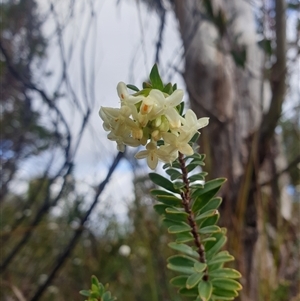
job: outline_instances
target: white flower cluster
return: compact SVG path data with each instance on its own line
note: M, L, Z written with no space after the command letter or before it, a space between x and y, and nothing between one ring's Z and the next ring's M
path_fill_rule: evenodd
M187 155L192 155L194 151L189 142L196 132L208 124L209 118L202 118L198 119L193 111L189 109L183 118L176 108L182 101L183 95L183 90L176 90L170 95L155 89L142 93L129 94L125 83L120 82L117 87L118 94L121 101L121 108L101 107L99 114L103 121L103 126L105 130L110 132L107 136L109 140L116 141L118 150L124 153L125 145L135 147L145 145L146 149L139 152L134 156L138 159L147 158L148 165L151 169L155 169L159 160L166 163L172 163L178 156L178 152ZM157 142L163 140L163 145L158 146Z

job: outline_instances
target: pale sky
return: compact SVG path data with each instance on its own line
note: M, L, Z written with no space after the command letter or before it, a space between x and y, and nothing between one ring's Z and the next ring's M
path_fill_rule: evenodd
M43 27L46 37L50 37L51 42L48 48L47 58L43 67L36 70L36 81L51 95L60 81L62 69L61 55L55 30L57 20L61 25L65 25L62 35L63 51L67 62L71 56L68 69L70 84L83 108L87 98L90 103L94 92L94 101L92 113L75 158L75 174L81 193L90 194L90 186L99 183L105 176L112 159L117 153L116 144L106 139L107 134L102 127L102 122L98 115L100 106L119 107L119 101L116 89L118 82L122 81L141 87L142 81L146 79L154 62L155 52L155 47L158 37L159 20L155 12L148 11L144 5L132 0L122 1L117 6L117 1L105 0L107 1L76 1L72 19L70 18L69 1L56 1L54 7L57 17L48 18ZM182 50L176 21L170 12L167 17L163 39L163 46L160 58L160 69L164 80L175 82L184 90L184 86L181 76L172 71L171 65L177 64L177 67L182 68L181 54ZM102 200L118 192L118 204L115 208L117 214L124 215L127 205L132 195L131 172L127 163L124 159L121 164L115 172L103 195ZM78 132L82 118L77 109L71 104L70 97L60 99L59 104L75 136ZM22 166L19 176L24 179L41 174L44 169L45 163L50 154L46 154L37 159L28 161ZM48 109L38 101L35 105L41 110L45 116L43 122L48 124ZM39 0L41 13L46 13L49 9L49 2ZM83 58L85 62L85 75L87 94L83 92L83 71L81 63ZM91 8L87 3L95 3L94 7L95 17L91 19ZM54 160L53 169L58 166L60 155ZM42 75L47 72L53 73L49 78ZM82 55L82 45L86 45L84 57ZM71 45L73 45L73 53L70 57ZM90 76L94 71L94 83ZM145 165L145 172L150 171ZM89 24L90 31L86 32ZM70 91L65 93L70 96Z

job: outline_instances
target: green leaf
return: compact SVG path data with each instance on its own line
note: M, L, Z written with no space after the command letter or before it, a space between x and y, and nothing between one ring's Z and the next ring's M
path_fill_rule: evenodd
M169 83L168 84L164 86L163 91L164 92L170 95L174 92L173 91L172 85L173 84Z
M170 208L166 205L162 204L155 204L153 207L156 212L160 215L164 215L165 213L166 208Z
M195 199L195 200L192 206L192 210L195 212L202 208L209 200L215 196L215 195L219 190L222 185L222 184L227 180L223 178L219 178L207 182L204 184L204 188L195 190L192 194L192 198Z
M93 275L91 278L91 282L93 286L94 285L97 287L99 287L100 284L99 281L96 276Z
M194 273L194 269L190 267L184 266L180 266L174 265L170 263L168 263L167 266L168 269L178 272L186 274L190 274Z
M190 159L197 159L203 161L205 158L205 154L200 154L197 152L194 153L194 154L187 156L185 156L184 160L187 161Z
M188 213L185 212L183 208L169 207L166 208L166 213L180 215L184 215L182 216L188 217Z
M201 213L214 209L219 209L217 208L221 205L222 201L222 198L218 197L216 198L212 198L214 199L209 200L205 206L201 208L199 212Z
M178 276L171 279L170 282L173 286L178 287L185 287L186 282L188 278L188 276L186 276L180 275L182 276Z
M238 292L234 290L227 290L215 287L214 288L213 293L214 299L219 300L234 300L234 298L238 296Z
M85 296L89 297L91 293L90 290L81 290L79 293L84 296Z
M184 115L183 114L184 108L184 102L181 102L180 104L176 106L176 110L177 109L180 116ZM173 87L173 91L174 91L177 89L174 90L174 85Z
M175 242L178 243L186 243L194 240L194 238L190 232L185 232L187 233L180 233L176 234L176 238Z
M218 213L218 211L214 209L210 210L209 210L201 214L196 216L195 219L195 221L199 221L207 218L213 216Z
M207 259L211 259L225 244L227 240L226 235L225 237L223 233L217 233L220 234L215 236L217 240L216 242L210 243L205 244L206 256Z
M195 240L194 239L193 235L189 232L185 232L181 233L177 233L176 236L176 243L185 243L191 241Z
M151 85L147 88L144 88L141 90L133 94L133 96L137 96L142 95L146 97L148 96L151 91L152 90Z
M108 301L113 300L111 297L111 293L108 291L104 293L102 299L104 301Z
M169 191L176 193L180 193L179 192L177 189L176 190L172 182L160 175L156 173L149 173L149 176L153 183L164 188Z
M154 189L150 191L151 194L155 196L171 196L175 197L176 196L172 193L168 192L164 190L156 189Z
M234 257L227 252L229 251L221 251L213 257L212 258L212 259L208 261L208 266L213 265L218 263L222 263L229 262L234 260Z
M172 226L184 224L186 223L182 221L178 221L167 219L168 218L163 218L162 223L163 221L164 226L166 226L168 228Z
M196 272L200 273L204 271L207 267L207 264L201 262L197 262L194 264L194 268Z
M174 187L179 190L180 190L185 187L185 183L181 181L178 181L174 182Z
M184 296L191 297L196 297L198 295L198 291L197 288L188 289L186 288L181 288L179 291L180 294Z
M211 282L209 281L200 281L198 285L198 292L199 296L202 301L208 301L210 298L212 294L213 287Z
M216 240L216 238L212 236L204 238L201 238L201 242L203 243L208 242L215 242Z
M203 226L203 228L209 226L217 224L218 221L220 216L219 212L216 209L216 211L215 215L214 215L210 217L209 217L203 221L204 220L199 220L199 223L197 220L197 224L202 228Z
M194 264L198 262L196 259L186 255L176 255L169 257L167 261L169 262L168 263L179 266L183 266L194 267Z
M193 161L186 166L187 171L190 172L195 169L195 168L200 166L204 166L206 164L202 161L198 160L196 161L197 160Z
M202 234L209 234L216 233L221 231L221 228L220 227L215 225L210 225L212 226L209 226L202 228L199 229L199 233Z
M172 168L170 167L174 168L181 169L181 167L178 161L174 161L174 162L171 163L173 164L167 163L163 165L163 169Z
M231 290L238 291L242 289L242 285L238 282L236 280L225 278L214 278L212 281L213 286L219 288L226 290L233 291Z
M166 170L166 173L171 176L170 177L171 181L173 181L179 178L183 178L182 177L181 171L180 173L178 170L171 168L170 168Z
M217 301L228 301L233 300L236 298L234 297L228 297L216 295L212 294L212 299L210 300Z
M205 180L205 176L208 174L204 172L200 172L202 173L199 173L192 175L188 178L190 182L199 181L203 181Z
M175 213L171 214L168 213L164 214L165 218L169 220L172 220L176 222L187 222L187 216L182 214L173 214Z
M168 228L168 232L171 234L181 233L183 232L187 232L191 231L191 227L187 224L183 224L183 223L180 225L173 225Z
M189 246L185 244L179 244L175 242L172 242L167 245L172 249L176 250L187 255L197 258L199 258L199 254L195 251Z
M168 206L181 206L182 202L182 200L174 196L167 195L163 196L162 195L158 195L157 197L156 195L157 200L162 203Z
M140 91L135 85L127 84L127 88L128 88L134 91L139 92Z
M196 132L193 137L192 137L190 141L191 143L195 143L198 139L200 135L200 133L198 132Z
M190 275L187 280L186 283L186 288L189 289L193 288L194 287L201 281L203 277L203 273L195 273L191 275Z
M222 268L222 269L211 271L213 272L209 272L209 277L214 278L229 278L236 279L241 278L241 275L237 270L229 268Z
M151 72L149 77L152 84L152 87L155 89L159 89L157 90L163 91L164 87L164 86L159 73L157 64L155 64L152 68Z

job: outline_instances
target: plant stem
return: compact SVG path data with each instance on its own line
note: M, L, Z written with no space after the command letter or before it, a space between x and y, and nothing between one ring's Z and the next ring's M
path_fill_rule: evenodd
M194 241L197 248L197 251L199 255L199 261L202 263L206 263L205 250L197 230L197 225L194 218L194 214L192 210L190 205L191 203L191 194L189 182L188 177L188 173L184 159L184 155L183 154L179 152L179 161L181 168L182 174L182 178L185 185L185 190L181 193L182 203L184 207L186 213L188 213L188 221L191 228L191 232L194 238ZM204 277L203 281L208 279L207 267L204 272Z

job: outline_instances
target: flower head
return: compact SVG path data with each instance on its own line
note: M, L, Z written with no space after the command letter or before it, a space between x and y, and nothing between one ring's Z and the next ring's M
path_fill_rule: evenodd
M130 94L125 83L121 82L117 85L118 95L121 101L121 108L115 108L101 107L99 114L103 121L103 126L104 130L109 132L108 139L116 142L118 151L124 151L126 145L136 147L146 144L146 149L140 151L134 156L138 159L146 158L148 166L152 169L155 169L159 161L167 163L172 163L178 156L179 152L186 155L191 155L195 152L189 143L192 137L202 128L208 124L208 118L202 118L198 119L195 113L191 110L187 110L185 116L181 116L178 110L178 106L182 102L183 96L183 90L178 90L172 91L168 94L158 89L152 88L147 88L136 93Z

